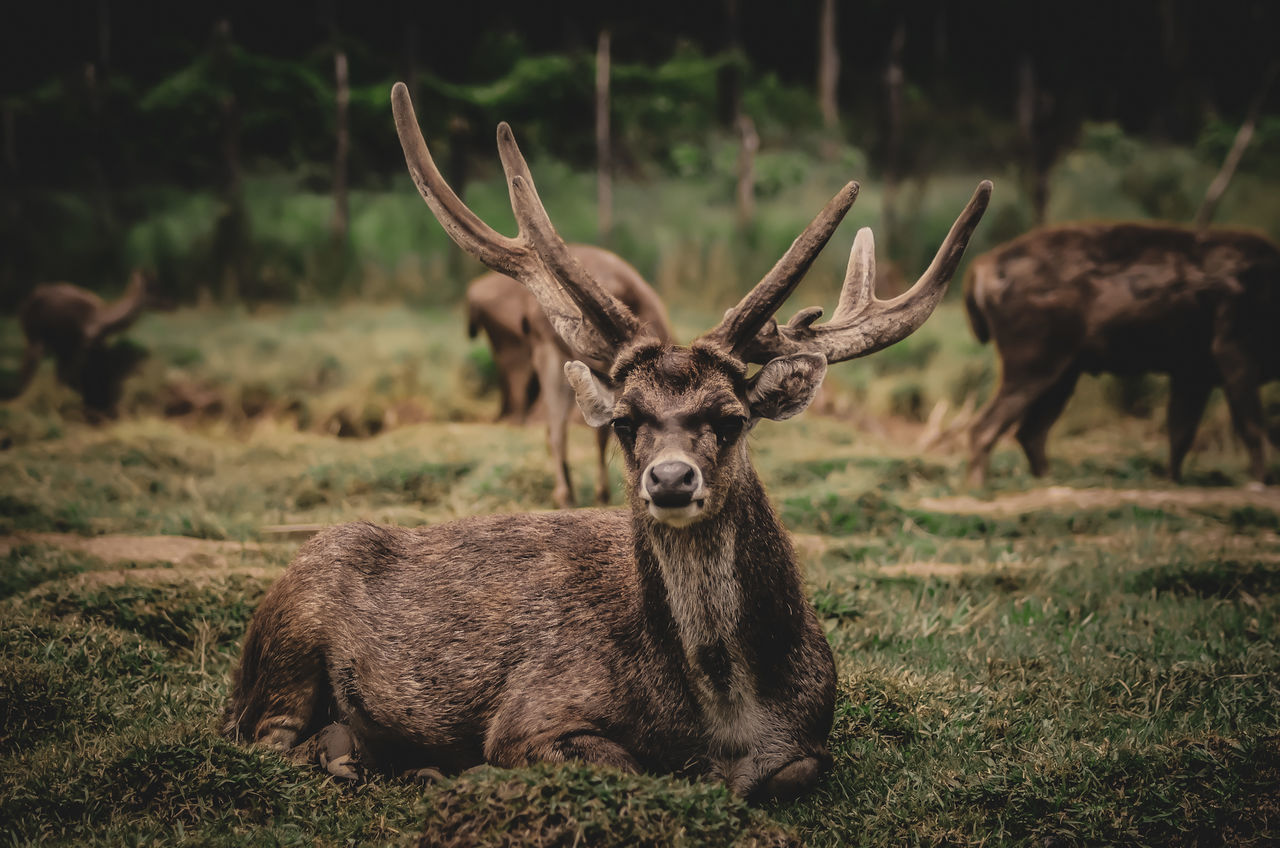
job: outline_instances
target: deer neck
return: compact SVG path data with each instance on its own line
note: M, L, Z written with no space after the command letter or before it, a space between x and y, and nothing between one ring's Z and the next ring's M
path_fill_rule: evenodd
M646 603L652 607L644 616L656 639L683 669L707 722L707 731L714 745L726 753L743 750L757 731L762 679L778 685L786 675L781 658L761 647L789 643L796 613L804 603L792 547L757 478L754 473L717 515L680 529L654 522L642 509L635 510L636 557L642 581L647 584Z

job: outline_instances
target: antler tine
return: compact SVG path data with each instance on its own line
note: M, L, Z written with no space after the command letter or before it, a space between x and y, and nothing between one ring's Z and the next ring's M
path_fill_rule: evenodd
M838 192L793 243L789 249L761 281L734 307L727 312L719 325L704 335L704 339L719 344L739 358L754 344L757 336L798 284L856 199L860 184L850 181Z
M607 373L619 348L635 334L639 323L570 258L567 247L551 225L509 127L504 123L498 129L498 142L520 231L516 239L501 235L476 216L449 187L435 165L419 127L408 90L402 82L392 88L392 102L397 130L410 173L423 199L454 242L491 269L515 278L533 294L558 334L575 354L599 373Z
M844 282L835 312L830 322L838 323L866 308L874 298L876 274L874 236L870 227L863 227L858 231L852 248Z
M556 274L565 291L589 321L605 335L605 341L617 348L625 344L636 335L640 327L639 321L611 295L607 293L572 254L550 220L509 125L502 121L497 132L499 153L507 176L512 207L522 236L526 238L543 262Z
M870 229L863 228L856 237L839 303L831 321L814 325L822 310L813 308L802 310L786 325L766 324L746 348L745 360L761 364L777 356L805 351L823 353L829 364L869 354L900 341L920 327L942 299L963 255L972 234L988 205L993 183L983 180L947 235L930 265L910 290L886 302L874 298L874 244Z
M487 266L513 276L518 264L517 258L525 249L520 243L493 230L469 209L445 181L436 166L422 135L407 87L402 81L393 86L391 97L396 128L405 156L408 169L417 189L442 226L456 243Z

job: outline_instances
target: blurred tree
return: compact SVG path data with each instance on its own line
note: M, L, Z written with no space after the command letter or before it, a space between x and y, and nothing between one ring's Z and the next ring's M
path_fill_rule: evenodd
M596 59L596 95L595 99L597 166L597 237L600 244L608 246L612 233L612 167L610 121L610 32L606 29L599 32Z
M840 64L836 41L836 0L822 0L822 5L819 24L819 38L817 84L818 98L827 136L823 153L828 160L834 158L838 151L837 138L839 119L837 88Z
M335 53L335 147L333 171L333 185L334 209L331 221L331 231L335 242L343 245L347 242L349 225L347 169L350 140L348 116L350 97L348 66L346 54L340 50Z

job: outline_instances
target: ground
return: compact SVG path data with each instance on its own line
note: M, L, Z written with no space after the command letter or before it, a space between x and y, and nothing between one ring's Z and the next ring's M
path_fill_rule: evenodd
M551 480L541 430L484 423L497 406L478 352L460 341L430 355L416 347L414 320L435 340L452 316L354 308L340 325L354 334L381 326L379 350L347 354L350 341L302 311L230 321L180 314L138 328L154 358L133 384L121 420L94 428L78 420L71 400L48 380L0 414L0 614L0 838L58 844L411 844L426 832L431 842L569 845L1273 844L1280 839L1280 493L1252 490L1220 407L1211 411L1184 487L1165 480L1160 418L1127 418L1105 403L1106 385L1086 386L1051 440L1051 479L1033 481L1013 445L998 451L988 489L965 488L961 443L925 423L953 385L988 389L990 352L955 334L871 370L875 359L840 367L820 413L758 427L751 440L756 465L801 554L809 589L836 655L840 678L831 775L801 801L749 809L716 785L571 767L480 771L430 787L378 779L352 787L268 753L227 743L215 733L244 628L258 600L313 528L356 518L412 525L476 513L550 507ZM161 396L180 382L219 391L219 410L165 417ZM379 408L349 419L380 422L375 435L341 439L325 418L357 402ZM580 427L571 440L579 493L590 492L592 437ZM961 328L958 310L939 315L940 332ZM338 377L324 377L288 362L320 362ZM262 353L273 320L291 328ZM417 354L436 356L430 368L411 365Z

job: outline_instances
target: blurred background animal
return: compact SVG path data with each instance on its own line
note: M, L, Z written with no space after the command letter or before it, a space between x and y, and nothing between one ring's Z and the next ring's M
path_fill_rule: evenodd
M1263 236L1240 230L1195 231L1171 225L1127 223L1060 226L1033 231L974 259L967 274L964 297L971 328L981 343L994 339L1001 362L1001 385L971 429L970 480L982 482L993 445L1012 426L1036 477L1049 470L1045 451L1048 432L1063 410L1082 372L1130 375L1155 372L1171 375L1167 417L1170 476L1177 482L1212 389L1223 385L1235 429L1248 451L1251 477L1260 484L1265 476L1265 430L1259 385L1280 375L1280 250Z
M109 343L110 338L126 330L153 301L149 291L152 280L148 272L135 268L123 296L109 303L93 292L66 282L39 284L22 302L18 311L19 322L25 338L25 348L16 386L10 396L16 398L26 390L46 355L54 358L59 381L78 392L90 417L114 416L125 379L146 356L145 350L129 342Z
M546 413L549 443L556 481L553 497L558 507L572 506L576 501L568 462L567 447L568 425L576 412L572 392L562 370L571 355L563 340L558 336L532 294L512 278L494 271L472 280L467 286L468 334L474 339L482 329L488 337L498 375L501 403L498 420L524 424L539 402ZM568 249L601 286L631 311L651 335L663 342L671 341L671 333L666 310L657 294L634 268L611 251L577 243ZM610 429L597 427L598 461L597 503L608 503L610 496L606 452Z

